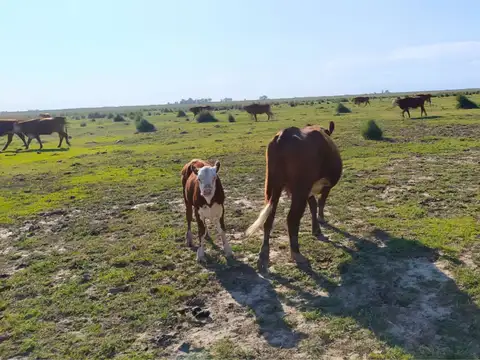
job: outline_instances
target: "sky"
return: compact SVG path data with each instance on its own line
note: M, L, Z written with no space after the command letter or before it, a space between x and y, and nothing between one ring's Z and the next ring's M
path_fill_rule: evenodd
M210 98L217 100L228 96L236 100L255 99L265 94L270 98L336 95L391 91L413 91L480 87L480 0L451 1L447 0L328 0L96 0L0 0L0 111L156 104L179 101L183 98Z

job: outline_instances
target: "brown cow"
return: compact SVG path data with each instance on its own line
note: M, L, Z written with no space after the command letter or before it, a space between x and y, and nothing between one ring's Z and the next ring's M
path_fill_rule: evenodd
M431 105L431 101L432 95L430 94L418 94L415 96L420 97L422 98Z
M226 229L224 221L224 203L225 197L223 188L218 173L221 163L217 161L214 166L205 161L197 159L193 159L184 166L181 172L183 195L186 208L187 231L186 236L186 245L191 247L193 238L191 230L192 212L192 206L198 226L198 234L200 242L200 246L197 251L197 261L205 261L205 239L208 234L205 224L207 218L212 222L214 222L222 241L225 254L228 258L232 256L232 251L226 235Z
M20 120L12 119L0 119L0 136L8 135L7 136L7 142L1 151L5 151L8 147L12 141L15 133L14 130L14 124L18 122ZM25 146L25 148L28 148L27 141L26 143L25 136L21 133L16 133L16 134L23 142Z
M242 108L248 113L255 118L255 121L257 121L257 114L261 114L265 113L268 117L267 122L274 115L272 114L270 104L262 104L252 103L254 104L247 105Z
M40 135L49 135L56 132L59 134L60 141L59 142L58 148L60 148L64 138L69 147L70 146L69 137L66 128L66 118L62 116L56 116L58 117L46 118L38 118L30 120L21 121L14 124L14 132L18 134L19 133L25 134L29 138L27 142L27 149L34 137L40 145L40 149L42 149L43 145L40 139Z
M355 105L359 105L362 103L366 104L364 105L365 107L367 104L370 105L369 98L370 97L366 97L358 96L353 98L353 101Z
M211 111L213 108L211 106L207 105L205 106L197 106L191 107L189 110L194 113L194 117L199 113L204 110L209 111Z
M421 115L422 117L424 112L427 117L427 113L424 106L425 100L424 98L420 97L408 97L408 96L404 98L403 99L398 97L392 101L392 106L398 105L402 110L402 116L403 118L406 111L410 119L410 114L409 109L412 108L416 108L420 107L421 109Z
M312 233L320 237L323 236L318 222L324 220L324 206L330 191L339 181L342 171L342 162L340 154L334 142L330 137L334 129L334 123L330 121L329 134L319 126L308 126L302 129L293 126L277 133L269 143L266 152L265 206L254 223L246 230L246 235L249 236L263 225L264 229L264 237L257 265L260 272L268 269L269 255L269 240L277 205L284 188L291 197L291 207L287 219L291 258L298 263L307 261L299 252L298 235L300 221L303 216L307 202L312 216ZM318 203L319 213L319 219L317 219L317 194L322 194Z

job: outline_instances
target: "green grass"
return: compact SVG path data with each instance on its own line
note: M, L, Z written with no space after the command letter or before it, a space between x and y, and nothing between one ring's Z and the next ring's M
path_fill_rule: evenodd
M276 119L268 122L261 115L256 123L243 111L214 112L218 123L198 123L177 117L177 112L144 117L158 129L156 133L136 134L134 121L118 122L104 118L94 122L69 119L72 148L56 150L57 136L43 136L44 151L37 153L38 145L34 141L29 152L15 150L21 146L17 137L6 152L0 154L0 275L0 358L19 357L59 359L146 359L169 358L176 354L192 359L319 358L356 356L369 359L472 358L480 356L480 297L479 194L480 116L476 110L457 110L454 97L433 98L428 117L419 119L419 111L413 110L411 119L403 119L398 109L388 110L389 101L374 99L369 107L354 108L348 116L334 116L337 103L281 105L271 107ZM306 210L301 226L300 243L302 252L311 260L311 270L301 270L289 262L285 220L289 202L279 205L271 243L271 273L266 280L255 275L256 257L262 240L257 236L245 240L242 233L256 217L263 201L265 146L279 129L315 123L326 127L331 119L336 122L332 139L338 144L345 165L341 181L331 192L325 211L329 225L321 228L330 240L320 242L310 235L310 214ZM186 228L181 196L180 169L192 157L221 161L220 177L227 192L225 223L237 261L227 262L214 228L210 227L212 242L207 243L208 265L196 264L194 252L183 245ZM360 135L363 124L373 117L382 128L385 141L367 141ZM190 314L195 305L212 312L210 320L202 322ZM468 96L478 104L480 95ZM154 204L134 209L135 204ZM236 122L228 122L230 112Z

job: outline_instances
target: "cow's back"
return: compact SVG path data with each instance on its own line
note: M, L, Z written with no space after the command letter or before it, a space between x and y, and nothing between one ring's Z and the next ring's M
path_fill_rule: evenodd
M303 129L292 127L285 129L277 134L278 138L277 142L281 159L279 163L284 162L287 181L294 181L304 179L310 181L316 181L322 178L328 178L333 187L341 177L342 169L342 162L340 154L337 147L331 138L318 126L309 126Z

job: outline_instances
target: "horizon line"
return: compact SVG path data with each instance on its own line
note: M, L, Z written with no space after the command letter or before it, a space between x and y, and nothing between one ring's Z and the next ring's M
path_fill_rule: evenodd
M452 92L480 90L480 88L455 88L453 89L434 89L426 90L404 91L389 91L388 93L382 92L378 93L376 92L362 93L342 94L328 95L310 96L269 98L265 100L255 99L234 100L233 98L230 102L214 101L209 102L208 104L226 104L262 101L282 101L296 99L315 99L341 97L349 97L363 95L390 96L397 94L406 94L424 92L438 93L439 92ZM174 103L166 102L168 103L150 104L124 105L114 105L96 106L92 107L84 106L76 108L73 107L69 108L45 109L32 109L24 110L0 111L0 114L9 114L13 113L17 114L21 113L40 112L54 112L84 110L104 109L123 108L153 107L156 106L187 106L200 105L200 103L186 104Z

